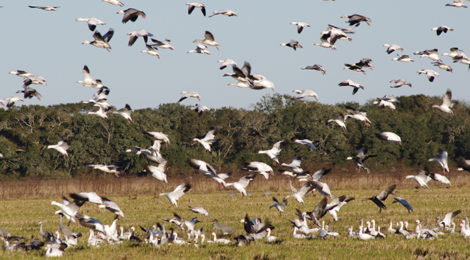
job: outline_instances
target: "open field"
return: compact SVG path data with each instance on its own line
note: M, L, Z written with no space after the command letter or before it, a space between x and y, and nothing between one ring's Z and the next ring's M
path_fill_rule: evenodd
M238 195L230 196L231 191L222 190L216 185L198 177L189 180L194 186L192 190L180 199L178 208L168 208L169 203L165 198L152 195L162 191L170 190L183 180L174 180L165 186L149 178L130 179L100 180L93 186L92 180L67 180L28 182L1 182L2 190L0 196L4 198L0 203L0 227L13 234L28 237L32 235L39 237L39 221L43 220L45 229L53 232L58 229L59 217L53 214L57 207L50 205L51 200L60 200L62 194L66 195L70 192L87 191L93 190L117 202L126 215L117 223L126 229L130 226L150 226L158 222L163 223L162 218L172 217L172 211L179 214L186 220L196 215L188 210L188 206L202 206L209 211L210 218L198 215L198 219L202 221L196 227L203 227L208 238L212 228L211 219L216 218L222 223L229 224L237 229L236 234L243 234L243 226L239 221L247 212L250 217L269 218L275 227L272 234L284 240L280 245L272 245L259 241L243 248L238 248L231 245L207 245L198 249L192 245L184 246L167 246L156 248L143 244L137 246L127 242L120 245L108 245L97 248L86 247L87 229L72 223L71 228L84 234L77 247L67 249L64 254L65 258L84 259L103 259L182 258L243 259L284 258L296 259L305 258L387 258L391 259L424 257L429 258L470 258L470 248L467 241L459 234L452 235L448 234L435 241L421 240L407 240L401 236L386 233L389 221L395 222L401 220L410 222L410 229L414 229L415 219L420 219L424 226L436 226L435 217L457 209L463 210L455 221L458 227L461 218L470 215L469 201L470 195L469 178L466 174L451 175L452 187L448 188L438 184L430 184L431 190L415 190L413 181L403 181L402 175L389 176L357 175L353 179L333 174L324 178L336 196L343 195L354 196L356 200L344 206L339 213L339 222L333 222L331 216L327 214L323 219L330 223L330 228L340 233L342 237L325 239L299 240L292 238L292 229L288 220L295 218L295 209L310 210L322 199L318 194L305 196L305 205L300 205L291 198L285 213L281 218L275 209L268 210L273 195L280 198L288 194L288 179L279 177L266 181L259 177L249 188L253 196L242 198ZM385 203L389 208L379 215L378 208L371 202L360 199L377 194L378 190L392 183L397 183L398 187L395 193L409 201L416 211L410 214L400 205L392 204L390 197ZM365 220L375 219L387 236L384 240L363 241L347 238L347 228L352 224L356 232L361 217ZM106 211L97 211L94 205L85 205L80 209L83 213L99 219L105 224L110 224L113 218L112 214ZM40 257L45 251L31 253L2 251L0 257L21 258L28 256ZM15 189L23 194L7 194ZM37 196L27 196L34 191ZM142 232L138 231L139 236L143 236ZM180 236L186 236L180 231Z

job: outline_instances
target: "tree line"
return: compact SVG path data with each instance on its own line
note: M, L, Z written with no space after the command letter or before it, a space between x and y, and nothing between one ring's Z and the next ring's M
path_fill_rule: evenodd
M441 98L418 95L398 97L399 102L395 111L370 104L346 103L331 105L297 100L291 96L276 94L272 96L265 96L250 110L226 107L210 110L199 115L188 107L175 103L162 104L157 107L136 110L132 112L133 123L129 124L121 116L108 113L108 120L85 113L93 108L85 104L61 104L49 106L29 105L0 110L0 152L4 155L0 160L0 178L43 177L70 177L97 174L86 164L115 164L122 168L122 175L141 175L149 162L143 157L125 151L136 146L145 148L152 145L153 140L145 131L160 131L167 134L171 141L169 145L162 145L161 153L168 162L168 175L184 175L193 173L188 163L189 158L205 160L221 171L239 171L245 163L252 161L262 161L272 165L272 161L265 155L256 153L260 150L270 149L275 142L283 140L280 162L290 162L294 156L301 156L303 169L312 171L324 166L336 166L354 169L352 161L345 161L346 157L355 155L360 147L366 147L369 153L377 155L366 162L371 171L394 167L420 168L426 165L429 158L437 156L440 150L445 150L449 153L450 166L454 168L456 159L470 157L470 106L457 101L453 108L454 114L449 115L432 108L432 104L441 104ZM328 120L340 117L350 108L367 111L367 116L372 122L370 126L353 119L347 119L347 131L334 124L327 124ZM213 144L211 153L206 152L202 146L192 141L193 137L200 137L213 128L217 141ZM65 161L58 152L45 148L50 144L56 144L60 139L70 144L69 155ZM376 136L382 131L392 131L402 138L402 145L381 140ZM294 139L311 139L318 149L312 151L306 146L294 143ZM435 163L429 165L438 168Z

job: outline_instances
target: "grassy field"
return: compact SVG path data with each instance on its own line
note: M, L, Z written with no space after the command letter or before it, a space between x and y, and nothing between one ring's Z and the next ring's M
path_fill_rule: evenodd
M457 209L463 210L455 221L458 226L460 219L470 214L469 203L470 197L469 176L462 174L449 177L454 184L450 188L437 184L432 184L429 190L422 189L416 190L412 181L403 181L403 175L356 175L352 178L333 174L324 178L336 196L343 195L353 196L357 199L341 209L338 222L333 222L331 216L326 215L324 219L330 223L330 228L340 233L342 237L325 239L299 240L292 238L292 229L288 220L295 218L295 208L310 210L322 199L319 195L307 195L303 206L290 198L286 212L281 218L275 209L268 210L273 195L280 198L288 194L288 179L280 177L266 181L259 177L249 189L253 195L242 198L202 178L185 179L193 183L193 189L178 202L179 208L169 208L170 203L166 199L155 194L172 189L184 179L174 180L165 186L149 178L106 180L68 180L20 182L0 182L2 200L0 202L0 227L13 234L28 237L32 235L39 237L39 221L43 221L45 229L53 232L58 229L59 217L53 214L57 207L50 205L51 200L60 200L63 193L94 190L117 202L126 215L117 223L126 229L130 226L150 226L172 216L172 212L176 212L186 219L196 216L188 210L188 206L202 206L209 211L210 217L197 216L201 222L196 227L203 227L208 238L212 229L212 219L216 218L222 223L229 224L237 229L236 234L243 234L243 227L239 221L247 213L252 217L269 218L276 228L272 234L283 239L281 244L271 245L261 240L241 248L230 245L207 245L197 249L193 245L183 246L174 245L157 248L146 245L137 245L126 242L120 245L106 245L99 248L90 248L86 246L88 230L76 224L72 224L71 228L84 234L78 247L65 250L64 257L75 259L131 259L154 258L172 259L177 258L244 259L283 259L339 258L343 259L372 258L408 259L413 258L470 258L470 248L467 241L459 234L452 235L448 234L435 241L419 240L407 240L401 236L386 233L387 238L383 240L363 241L347 238L347 228L352 224L356 232L361 217L365 220L375 219L385 234L390 219L394 222L401 220L410 222L410 229L414 229L414 221L419 218L424 225L436 226L436 217ZM393 183L399 184L395 194L407 199L416 210L410 214L400 205L392 204L390 197L386 202L388 209L379 214L378 209L372 202L360 200L376 194L378 190ZM85 214L98 218L105 224L110 224L113 218L111 213L104 211L97 211L94 205L86 205L80 209ZM0 251L0 258L8 258L41 257L45 251L30 253ZM143 236L139 229L138 234Z

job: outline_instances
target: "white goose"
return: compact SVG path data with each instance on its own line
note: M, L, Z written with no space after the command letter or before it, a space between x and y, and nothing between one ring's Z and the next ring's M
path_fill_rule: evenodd
M84 78L83 80L78 80L77 83L84 85L82 86L87 86L95 88L100 88L96 86L98 85L98 84L97 80L93 79L93 78L90 73L90 71L87 65L84 65L83 69L82 70Z
M452 3L448 3L444 6L449 6L459 8L468 8L468 7L464 2L464 0L453 0L453 2Z
M387 48L386 50L387 54L390 54L394 52L395 51L403 51L403 48L396 44L386 44L388 43L382 45Z
M146 44L146 48L148 48L140 51L143 53L145 53L149 55L157 57L159 59L160 59L160 55L157 48L152 46L153 45L150 45Z
M187 53L197 53L210 55L212 53L208 50L207 50L206 46L199 44L197 44L196 48L191 50L188 50Z
M364 122L366 126L370 126L371 122L367 117L367 113L363 111L352 111L345 114L344 119L345 123L347 119L350 118L360 121Z
M107 113L105 109L97 103L93 106L97 106L100 108L96 111L88 111L87 114L90 115L95 115L100 117L104 119L108 119Z
M318 95L315 91L307 89L302 90L296 89L291 92L293 92L299 95L299 96L295 97L298 99L306 98L307 97L311 97L315 98L315 100L319 101L319 97Z
M204 37L205 38L201 40L199 39L194 40L193 43L200 43L207 46L212 46L217 48L218 51L218 49L219 43L216 42L214 37L212 33L208 31L205 31Z
M262 175L267 179L269 178L269 175L274 175L274 171L271 166L267 165L266 163L255 161L248 163L247 167L249 170L254 171Z
M449 31L454 31L454 29L450 27L444 25L440 25L442 26L434 27L433 26L432 31L436 31L436 34L439 36L442 32L447 33Z
M211 242L209 239L208 243L217 243L228 244L232 241L231 240L222 238L217 238L216 233L214 232L212 232L213 239Z
M426 184L432 179L427 175L426 175L425 171L421 171L416 175L408 175L407 174L406 179L412 179L422 187L429 189L428 185Z
M234 16L238 16L234 11L227 9L223 9L225 10L219 10L213 11L213 14L208 17L212 17L216 15L224 15L230 17Z
M438 225L442 228L450 228L453 221L454 217L461 213L461 210L455 210L457 211L450 212L446 214L442 220L438 216Z
M148 165L148 170L152 175L152 177L156 178L156 179L165 183L168 183L167 179L167 175L165 173L166 161L161 162L158 166Z
M207 175L213 174L217 174L215 168L211 165L204 161L196 159L190 159L190 161L189 162L192 167Z
M80 18L76 18L76 21L79 22L86 22L90 31L94 31L95 30L97 25L105 25L106 23L97 18L93 17L85 18L78 17Z
M241 177L237 182L230 183L226 183L225 187L233 187L237 190L243 195L241 196L247 196L246 188L251 181L256 177L256 174L252 174Z
M216 62L220 63L220 65L219 69L222 70L226 68L227 66L236 65L238 64L233 60L229 58L225 59L221 59Z
M191 186L189 183L185 183L178 185L173 191L165 193L160 193L160 196L166 196L169 201L174 205L177 207L177 200L183 196L184 194L190 190Z
M304 204L303 198L307 193L311 191L315 188L312 182L308 182L303 185L299 190L295 189L292 185L292 183L290 180L290 186L292 193L291 195L286 196L286 198L292 197L298 202L302 204Z
M200 102L200 97L199 93L193 91L189 92L187 91L183 91L179 93L183 96L177 101L180 102L188 98L197 98Z
M207 217L209 217L209 214L207 210L202 207L198 206L199 207L194 207L188 206L189 210L190 210L195 213L205 215Z
M297 31L299 35L303 30L304 28L309 27L311 26L309 24L304 22L294 21L295 22L290 22L290 24L298 26L297 27Z
M407 85L411 88L412 87L412 83L409 82L405 80L401 79L396 79L398 80L390 80L389 82L394 84L395 85L389 87L392 88L397 88Z
M359 89L363 89L364 91L364 87L360 84L348 79L349 80L345 80L339 83L338 86L349 86L353 87L353 91L352 93L353 95L357 93Z
M125 5L121 2L117 0L103 0L101 1L106 2L113 5L119 6L121 7Z
M447 90L444 96L443 95L442 104L440 105L432 105L433 108L436 108L445 113L447 113L453 115L453 110L452 112L451 108L453 105L451 100L452 98L452 94L451 90Z
M316 150L316 148L312 141L308 139L295 139L294 142L300 144L309 146L309 149L312 150Z
M441 59L439 57L438 49L434 48L436 49L430 49L422 51L416 51L412 54L417 55L419 55L421 57L426 57L432 60L433 61L441 61Z
M151 39L154 44L152 44L152 48L153 47L164 49L167 49L174 50L174 47L169 43L172 42L168 39L162 40L162 41L152 38Z
M62 140L57 143L58 144L53 145L49 145L48 144L47 149L54 149L56 150L63 155L64 161L68 155L67 150L71 147L64 141Z
M156 139L160 140L166 143L167 144L171 143L170 142L170 140L168 136L169 135L167 135L162 132L150 131L145 132Z
M112 201L105 197L102 198L103 203L98 206L99 208L103 208L119 216L124 217L124 213L123 212L117 204L113 201Z
M381 98L378 98L372 102L372 103L376 105L390 108L393 112L396 108L394 102L400 102L395 98L387 96L385 96Z
M408 56L410 55L402 55L398 57L393 57L392 59L393 61L404 62L414 62L414 60L413 59Z
M87 164L87 166L93 168L93 169L102 171L107 173L111 173L115 175L117 177L119 177L120 171L119 172L119 167L115 165L97 164Z
M195 8L199 8L204 16L206 16L206 12L205 5L201 3L195 2L189 2L185 4L188 6L188 15L190 15L193 11Z
M214 136L215 130L211 130L206 133L206 135L201 139L197 138L193 138L194 143L195 142L198 142L205 148L207 152L211 152L211 146L215 140L215 134Z
M132 110L130 106L131 105L126 104L124 108L120 111L113 111L113 114L116 114L121 116L125 119L127 120L128 124L131 124L132 122L132 118L131 116Z
M447 151L443 150L439 155L439 156L432 158L428 159L428 161L433 161L438 162L440 166L441 166L444 171L445 172L449 173L448 162L448 155Z
M379 135L380 138L387 141L394 142L398 142L401 146L402 144L402 142L400 136L392 132L381 132Z
M276 142L270 150L262 150L258 151L258 154L265 154L269 156L275 163L279 164L279 161L277 157L278 157L281 151L281 147L280 147L283 141L283 140Z
M83 41L82 44L88 45L92 45L98 48L103 48L110 52L111 48L109 42L111 39L114 33L114 31L111 27L106 34L102 35L97 30L93 35L94 40L92 41Z
M427 69L422 69L417 71L418 74L425 74L430 82L433 82L435 78L435 77L439 76L439 73L433 70Z
M340 117L336 119L330 119L326 122L329 124L331 123L335 123L339 126L345 131L347 130L347 128L345 122L344 117Z

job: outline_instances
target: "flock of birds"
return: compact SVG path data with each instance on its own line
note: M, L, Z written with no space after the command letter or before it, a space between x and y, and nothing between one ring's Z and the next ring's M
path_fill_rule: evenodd
M40 234L44 240L34 239L28 242L22 237L12 235L0 228L0 237L4 242L3 248L7 250L33 250L45 248L46 256L61 256L66 248L76 246L82 234L71 231L70 223L77 223L89 229L87 245L117 244L128 239L136 243L146 243L154 246L192 244L199 247L207 243L233 244L241 246L257 240L265 239L269 243L281 243L282 239L271 234L275 228L270 220L246 216L241 220L245 233L231 239L222 236L232 235L237 229L213 220L212 240L206 240L206 231L197 227L198 219L185 220L175 213L172 218L163 219L172 225L168 230L161 222L151 227L139 227L145 233L138 235L134 226L125 232L123 227L118 228L118 221L125 215L116 203L93 192L71 193L69 198L63 197L62 202L50 202L59 208L55 213L59 216L59 231L53 233L44 230L40 222ZM298 218L289 220L292 225L294 238L304 239L308 238L336 236L341 235L331 230L322 219L328 212L335 222L339 220L338 214L341 207L356 199L344 195L336 197L322 178L332 170L324 167L312 173L301 168L301 157L296 157L289 163L281 163L278 158L285 140L281 140L273 144L271 149L257 151L269 157L273 165L283 167L282 174L305 184L296 189L290 180L291 193L280 200L274 197L271 207L278 210L281 217L288 207L288 199L292 198L300 204L304 205L304 197L311 192L318 192L323 198L311 211L303 212L296 208ZM267 180L275 174L271 165L258 161L248 162L243 169L250 172L237 180L228 181L232 178L230 173L218 173L212 165L195 157L188 162L192 167L225 188L237 190L243 196L248 196L247 187L259 174ZM162 143L169 145L170 139L166 133L148 130L147 135L153 138L153 145L146 148L135 146L125 151L149 159L146 171L159 181L168 183L166 172L167 162L161 154ZM424 228L418 219L414 231L408 229L408 222L391 223L388 232L402 235L407 238L435 239L446 232L455 233L456 224L452 219L462 211L456 209L437 221L437 226ZM232 59L219 60L221 70L231 67L232 73L222 74L235 80L227 85L257 90L266 89L274 90L274 83L262 74L252 74L251 63L245 62L241 67ZM107 101L110 90L100 79L95 79L86 64L83 68L83 80L79 80L78 84L97 89L91 99L82 102L98 109L87 114L107 119L112 107ZM343 16L350 28L342 28L330 25L321 33L320 42L313 45L335 50L337 40L353 40L350 36L360 24L365 23L370 26L373 22L370 18L357 14ZM23 79L23 87L16 93L22 93L22 97L14 96L0 101L6 108L32 97L40 99L42 95L30 85L46 85L46 78L21 70L9 72ZM438 163L442 169L443 175L426 169L417 174L405 176L426 189L430 181L436 181L450 186L451 182L446 176L449 172L447 151L442 151L439 155L428 160ZM161 40L153 38L154 34L143 30L128 32L129 40L128 45L133 46L140 37L147 47L141 52L160 58L159 49L175 50L169 39ZM95 17L80 18L76 22L86 22L94 38L81 43L110 51L114 31L111 27L104 35L97 31L95 27L107 24ZM380 212L388 208L384 203L389 195L409 212L413 212L413 207L406 199L395 194L397 185L393 184L373 196L364 199L377 205ZM373 219L364 224L362 219L357 233L350 227L348 236L364 240L384 238L385 234ZM107 226L95 218L80 213L80 207L86 202L95 204L115 214L113 222ZM345 114L338 118L329 119L328 123L335 124L347 131L346 122L352 118L368 126L372 124L366 112L348 108ZM194 40L196 47L186 53L211 54L209 47L219 49L219 45L211 31L205 31L203 38ZM174 207L178 207L178 200L191 189L191 183L182 183L170 191L161 193ZM441 61L437 48L412 53L417 56L429 58L433 65L445 71L452 72L452 68ZM364 164L367 159L378 155L368 154L366 147L361 147L356 155L346 158L354 161L358 171L371 172ZM370 58L364 58L357 62L343 65L345 69L365 74L374 68ZM133 22L146 17L146 12L133 8L117 11L122 15L122 23ZM211 145L216 141L216 130L210 130L202 137L194 137L193 141L200 144L208 153L212 151ZM451 57L454 62L470 66L470 59L460 48L455 47L441 55ZM448 115L453 116L452 91L447 89L441 104L431 106ZM89 164L89 168L121 176L119 165ZM374 104L395 110L398 99L388 96L375 100ZM69 145L64 139L55 144L48 145L47 149L55 149L67 160ZM377 136L386 141L402 145L401 137L392 131L383 131ZM309 89L293 89L298 99L312 98L319 100L318 93ZM122 109L110 113L120 116L132 125L132 110L129 104ZM339 82L339 87L351 87L353 95L365 87L349 79ZM206 5L193 2L187 4L189 16L197 9L206 17ZM178 102L192 98L200 101L201 97L196 91L183 91ZM425 75L432 83L440 73L430 69L421 69L416 72ZM311 150L317 150L313 140L295 138L294 143L305 146ZM465 217L460 224L463 237L470 237L469 221ZM387 54L404 51L398 44L384 44ZM404 79L390 80L393 89L412 84ZM438 36L454 30L446 25L432 28ZM291 22L300 34L311 25L304 22ZM296 50L304 47L298 41L292 40L281 45ZM215 10L210 17L217 15L238 16L233 10ZM324 76L327 72L320 64L314 64L300 69L320 71ZM195 214L209 216L209 212L200 206L189 208ZM391 59L400 62L414 62L409 55L403 54ZM197 103L193 108L199 115L211 109ZM470 171L470 160L461 160L458 169ZM59 6L28 6L47 11L56 11ZM463 1L455 0L445 6L466 7ZM120 6L125 5L117 0L102 0L110 4ZM70 222L65 226L62 221L63 216ZM188 237L178 236L179 231Z

